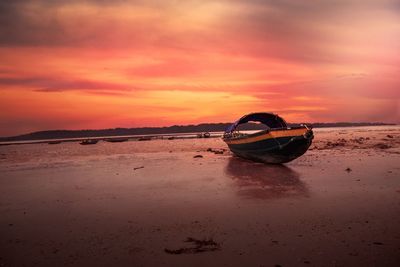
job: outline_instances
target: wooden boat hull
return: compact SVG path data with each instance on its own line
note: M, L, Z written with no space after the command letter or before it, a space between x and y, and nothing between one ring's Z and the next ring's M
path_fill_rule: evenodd
M293 129L288 129L272 130L268 132L264 132L237 138L223 138L232 152L237 156L259 162L277 164L289 162L299 157L305 153L311 145L313 137L313 131L305 127L301 127Z

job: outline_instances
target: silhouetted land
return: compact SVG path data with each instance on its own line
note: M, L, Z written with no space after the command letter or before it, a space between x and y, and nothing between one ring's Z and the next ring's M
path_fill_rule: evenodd
M225 130L232 123L204 123L206 124L192 125L184 125L186 126L177 125L166 127L153 127L131 128L120 128L91 130L56 130L40 131L27 134L9 137L1 137L0 142L9 141L39 140L46 139L82 138L91 137L118 136L143 135L151 135L168 134L185 133L208 132L220 132ZM388 125L393 125L395 124L379 123L359 123L340 122L336 123L304 123L314 128L337 127L373 126ZM241 126L241 130L255 130L264 129L264 125L260 124L249 123ZM291 127L300 125L300 123L289 123L290 128Z

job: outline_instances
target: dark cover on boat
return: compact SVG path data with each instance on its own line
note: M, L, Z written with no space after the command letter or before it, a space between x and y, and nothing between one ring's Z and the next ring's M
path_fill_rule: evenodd
M226 129L225 133L231 133L236 129L238 125L246 123L250 121L254 121L263 123L264 124L270 128L284 128L288 127L284 119L275 114L271 113L252 113L244 116L237 121L231 125Z

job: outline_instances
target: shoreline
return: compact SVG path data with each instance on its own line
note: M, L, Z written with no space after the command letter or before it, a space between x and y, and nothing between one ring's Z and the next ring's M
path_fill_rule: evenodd
M69 142L78 142L89 139L92 140L104 141L110 138L128 138L128 141L141 141L138 139L145 138L151 138L152 140L159 139L167 139L171 137L175 139L196 139L198 134L202 134L205 132L188 132L186 133L179 133L157 134L129 135L119 135L83 137L69 138L58 138L42 139L32 140L10 141L0 141L0 146L14 145L31 144L40 144L47 143L52 141ZM341 128L346 129L355 129L369 127L385 128L388 129L393 128L395 129L400 126L396 124L390 124L386 125L381 125L359 126L344 126L330 127L318 127L312 128L313 130L324 131L332 130ZM208 132L212 135L206 138L218 138L223 136L223 132Z

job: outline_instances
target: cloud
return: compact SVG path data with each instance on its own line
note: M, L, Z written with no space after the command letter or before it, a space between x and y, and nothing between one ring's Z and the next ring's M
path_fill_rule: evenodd
M24 88L25 87L31 88L36 91L45 92L57 92L71 90L91 91L98 90L105 90L118 91L129 91L135 88L124 84L113 83L100 81L82 80L66 80L54 78L44 77L26 77L22 78L4 77L0 77L0 88L5 89L9 86L16 86Z
M339 0L314 2L305 0L291 1L177 1L118 1L113 3L106 1L40 1L5 1L0 4L0 46L47 46L88 47L120 49L133 49L152 52L156 49L196 53L209 52L246 55L252 57L275 58L309 64L318 63L324 64L341 63L355 57L359 60L365 59L371 51L389 47L394 52L400 45L400 28L393 25L399 24L400 18L394 7L399 5L394 1L360 1L356 0L348 1ZM377 41L392 38L390 43ZM371 42L371 36L377 37Z
M127 75L129 76L145 78L150 77L156 78L163 77L176 77L195 76L204 73L204 66L202 66L202 62L194 59L190 60L186 59L179 59L175 58L173 59L169 59L161 62L150 64L143 66L139 66L131 68L127 71Z
M149 44L150 39L146 37L146 32L154 31L157 26L148 22L144 17L133 15L127 18L119 17L116 12L121 12L125 9L118 10L118 6L106 5L104 1L15 1L2 1L0 4L0 45L5 46L54 46L71 47L82 46L113 47L117 46L124 47L130 47L139 46L145 43ZM142 12L150 10L139 9L134 6L127 6L132 11Z

